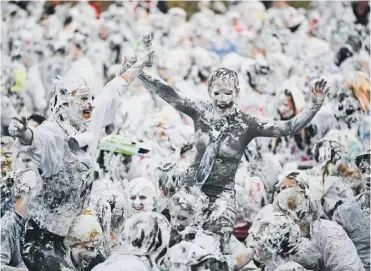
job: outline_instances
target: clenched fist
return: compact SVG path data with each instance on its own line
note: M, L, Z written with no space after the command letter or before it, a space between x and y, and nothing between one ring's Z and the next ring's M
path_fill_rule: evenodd
M151 51L145 52L137 55L132 59L136 62L134 64L130 64L130 68L129 68L123 72L120 76L130 84L137 76L143 72L144 67L145 67L147 62L150 60L154 53L154 50L149 50ZM124 57L124 61L128 61Z
M22 117L22 119L14 118L12 119L8 128L9 134L15 137L19 138L20 142L24 144L30 144L32 141L32 133L30 129L28 128L27 127L27 122L25 117Z
M27 122L25 117L22 117L22 119L14 118L11 121L8 128L9 134L13 136L14 137L18 137L23 134L24 134L27 128Z

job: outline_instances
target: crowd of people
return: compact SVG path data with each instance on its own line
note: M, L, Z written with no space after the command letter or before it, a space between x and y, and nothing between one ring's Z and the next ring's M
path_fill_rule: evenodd
M181 8L160 9L157 1L115 1L101 14L87 1L61 2L53 8L46 8L45 1L3 2L1 8L1 271L180 271L184 270L345 271L370 270L370 28L369 20L370 4L366 1L311 1L309 9L294 8L285 1L273 1L269 7L260 1L203 1L198 2L199 11L190 16Z

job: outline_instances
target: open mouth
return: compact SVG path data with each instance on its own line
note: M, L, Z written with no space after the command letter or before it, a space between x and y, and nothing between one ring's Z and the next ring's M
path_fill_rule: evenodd
M184 231L185 230L185 226L181 225L178 225L176 228L177 231L180 232Z
M142 211L143 210L143 206L134 206L134 209L137 211Z
M229 102L231 103L226 103L218 104L217 106L221 111L225 111L231 108L232 108L233 104L233 102Z
M5 162L1 162L1 167L2 171L4 169L10 168L10 163Z
M82 118L85 120L87 120L91 118L92 109L90 108L86 109L85 108L82 112Z

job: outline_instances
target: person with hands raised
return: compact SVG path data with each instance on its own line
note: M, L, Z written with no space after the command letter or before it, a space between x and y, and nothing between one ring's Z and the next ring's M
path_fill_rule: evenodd
M195 127L195 144L197 152L194 162L184 175L184 182L202 187L202 191L208 196L210 201L208 210L204 213L210 216L209 223L204 223L204 228L221 236L221 245L224 254L230 254L229 239L235 223L236 207L234 180L238 165L249 142L256 137L279 137L293 135L301 131L313 118L321 107L329 91L326 80L322 79L314 84L312 88L312 104L308 106L299 114L290 120L284 121L263 120L240 111L237 106L237 100L240 91L237 73L225 68L219 68L211 74L208 80L208 90L211 102L196 100L178 92L167 83L144 72L140 73L138 77L147 88L175 108L193 119Z
M127 60L122 64L128 68L123 70L121 74L108 83L95 100L87 83L81 76L74 74L63 78L58 76L53 78L54 88L54 95L51 101L52 116L49 120L45 121L37 128L27 128L25 119L12 118L9 128L10 134L16 138L15 147L17 152L26 152L39 170L41 180L30 194L28 201L29 213L29 218L25 231L25 237L22 241L21 250L23 261L29 270L40 270L40 257L42 260L43 270L62 270L67 266L64 260L62 245L63 239L67 234L73 220L89 202L90 193L92 184L91 164L95 157L94 130L103 128L112 123L119 106L115 103L123 92L137 76L144 67L149 57L153 51L139 53L133 60ZM110 93L114 95L104 95Z

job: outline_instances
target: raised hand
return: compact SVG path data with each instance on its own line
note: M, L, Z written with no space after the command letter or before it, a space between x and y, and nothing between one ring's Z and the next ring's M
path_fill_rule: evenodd
M124 56L121 63L120 72L119 70L119 75L124 74L137 60L137 56L135 54L131 54L131 55Z
M14 117L11 121L8 128L9 134L13 136L14 137L19 137L23 135L27 129L27 122L25 117L22 117L22 119L17 119L19 118Z
M32 143L33 134L31 130L27 127L27 121L25 117L22 117L22 119L14 118L12 119L8 128L9 134L15 137L19 138L20 142L23 144L28 145Z
M124 80L126 80L129 84L134 81L137 76L143 73L143 70L146 65L148 61L152 56L155 50L151 50L146 52L136 55L135 59L136 59L135 63L131 66L124 72L120 75Z
M327 95L330 90L330 87L327 87L327 81L324 79L322 79L315 82L312 88L312 92L316 98L317 101L321 103L324 101Z
M151 50L143 52L138 53L137 58L137 59L136 63L132 66L135 67L139 70L142 71L144 67L145 67L147 63L152 57L154 53L154 51L152 48Z

